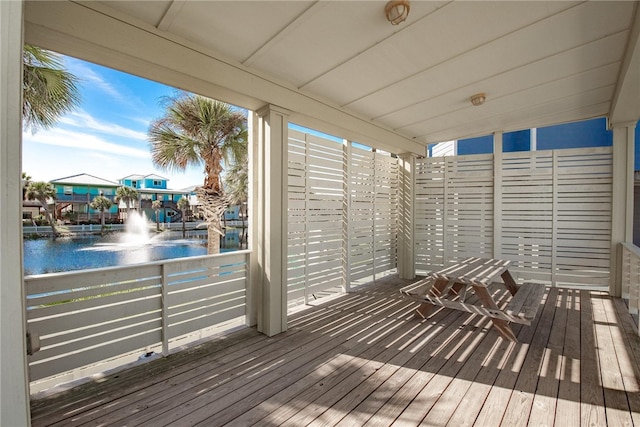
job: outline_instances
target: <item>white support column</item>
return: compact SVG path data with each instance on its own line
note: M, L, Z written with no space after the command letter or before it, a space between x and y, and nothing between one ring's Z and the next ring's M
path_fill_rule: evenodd
M494 216L493 239L493 257L499 260L502 256L501 250L502 244L502 169L503 147L503 136L502 132L496 132L494 135L494 148L493 152L494 160L494 202L493 212Z
M415 169L416 155L409 153L399 155L400 202L399 213L398 248L397 265L399 277L403 279L415 279L415 188Z
M21 204L21 111L23 20L23 1L0 1L0 331L0 426L30 426L29 391L26 348L26 317L22 263Z
M288 159L287 149L288 141L288 111L271 105L269 105L256 112L259 118L258 179L258 201L257 258L259 273L254 279L259 281L258 330L270 336L286 331L287 327L287 194Z
M260 129L258 115L254 112L249 112L247 129L249 138L248 143L249 166L248 211L244 214L248 214L249 221L248 248L251 252L249 256L248 274L246 294L246 324L249 326L257 325L260 300L260 287L259 281L261 278L260 265L258 261L259 235L258 217L260 212L258 195L259 193L258 177L261 176L261 170L259 151Z
M610 269L611 273L609 294L615 297L620 297L622 293L621 242L632 242L633 226L633 203L634 167L633 162L634 156L635 122L613 125L613 177L612 200L611 249Z

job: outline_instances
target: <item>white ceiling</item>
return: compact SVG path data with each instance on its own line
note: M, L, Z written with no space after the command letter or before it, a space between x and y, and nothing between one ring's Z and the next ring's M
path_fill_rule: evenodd
M610 120L638 120L640 116L640 68L638 2L486 1L412 1L410 15L405 23L394 27L384 19L384 1L162 1L111 1L84 3L83 6L154 31L211 53L239 69L270 80L320 102L422 144L596 117L609 116ZM469 103L470 96L479 92L486 92L487 102L478 108ZM269 102L269 94L251 93L245 94Z

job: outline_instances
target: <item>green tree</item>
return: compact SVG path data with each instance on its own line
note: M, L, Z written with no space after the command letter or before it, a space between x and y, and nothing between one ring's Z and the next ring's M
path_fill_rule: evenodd
M75 109L80 103L80 95L77 85L79 79L64 69L61 57L56 54L38 47L26 44L23 49L23 125L25 129L31 129L32 133L41 128L48 128L54 125L62 115Z
M113 204L111 200L101 194L98 196L96 196L90 204L91 208L100 211L101 223L101 233L104 233L105 223L105 211L109 210Z
M158 232L160 231L159 224L159 214L162 207L162 201L158 200L156 200L152 202L152 208L155 212L156 226L156 231Z
M178 209L180 209L182 216L182 237L184 238L186 234L186 224L185 226L186 218L186 214L189 207L190 206L188 198L184 197L182 197L178 200L177 205Z
M220 176L223 163L231 164L240 151L246 151L247 132L245 115L240 111L235 110L228 104L196 95L182 93L166 99L164 116L151 124L149 131L153 163L163 169L183 171L189 166L203 166L205 174L203 187L197 187L196 191L208 229L208 254L219 253L221 231L220 220L221 216L228 205L228 200L222 188Z
M25 172L22 172L21 177L22 190L23 196L23 200L26 199L26 191L29 185L32 181L32 177Z
M240 250L246 237L246 227L248 192L248 185L249 181L248 172L248 153L246 149L234 160L228 168L225 175L224 180L225 191L228 196L229 203L230 205L239 207L239 213L242 220L242 230L239 238Z
M120 203L121 201L125 204L126 210L126 217L128 220L131 204L137 202L140 197L139 192L134 188L127 186L122 186L117 188L115 198L116 203Z
M48 200L53 198L55 204L56 191L54 185L50 183L42 181L32 181L26 186L25 198L28 200L36 200L41 204L45 212L45 216L51 227L54 239L58 234L55 224L55 219L53 219L48 206Z

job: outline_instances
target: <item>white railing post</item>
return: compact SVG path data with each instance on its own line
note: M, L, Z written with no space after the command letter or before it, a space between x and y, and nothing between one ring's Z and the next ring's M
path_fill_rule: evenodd
M161 305L162 327L162 356L168 356L169 352L169 318L168 313L169 309L168 288L168 283L167 264L163 263L161 266Z

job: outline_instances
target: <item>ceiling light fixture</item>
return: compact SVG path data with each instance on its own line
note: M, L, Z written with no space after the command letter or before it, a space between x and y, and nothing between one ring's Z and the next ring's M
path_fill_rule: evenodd
M385 7L385 15L387 20L393 25L397 25L406 20L408 16L410 9L410 5L409 0L392 0L387 3Z
M485 103L486 99L486 94L484 93L479 93L472 96L471 95L470 102L475 106L479 106Z

